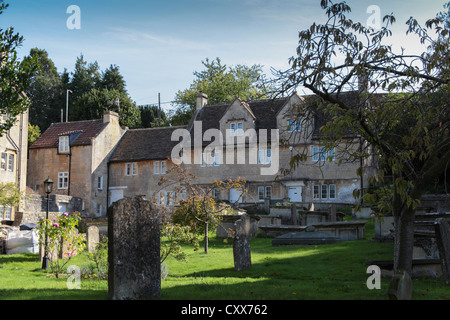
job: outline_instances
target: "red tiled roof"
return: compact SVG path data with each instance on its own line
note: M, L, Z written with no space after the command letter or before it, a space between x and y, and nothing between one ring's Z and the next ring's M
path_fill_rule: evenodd
M91 145L91 139L97 136L103 129L107 124L101 120L92 120L71 122L67 122L53 123L30 147L30 149L41 148L50 148L58 146L59 136L64 135L69 135L73 133L81 133L75 140L70 143L71 146L87 145Z

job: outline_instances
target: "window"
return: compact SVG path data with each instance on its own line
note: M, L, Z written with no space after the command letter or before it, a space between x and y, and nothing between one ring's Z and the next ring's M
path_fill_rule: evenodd
M161 168L160 173L162 174L166 174L166 161L161 161Z
M328 197L328 186L326 185L321 185L321 199L327 199Z
M133 176L137 175L137 163L133 162L135 163L126 163L126 176Z
M160 191L158 194L158 204L162 205L166 205L166 192L164 191Z
M154 174L159 174L160 172L160 165L159 161L155 161L154 164Z
M220 152L217 152L213 150L214 151L200 153L200 167L205 167L220 166L221 160L220 156Z
M237 122L237 130L236 135L238 136L242 136L243 134L243 122Z
M97 215L101 216L102 214L102 206L103 205L99 204L97 206Z
M313 152L312 160L315 162L319 161L319 156L321 161L323 162L327 160L330 161L335 161L335 148L333 148L327 151L325 148L326 147L314 147L312 148Z
M7 206L6 208L2 206L0 206L0 219L7 220L11 220L11 216L12 210L10 206Z
M166 168L167 166L166 161L155 161L154 164L154 174L166 174Z
M167 194L167 205L171 206L174 205L175 197L176 195L174 191L168 191Z
M68 179L69 177L68 172L59 172L58 175L58 189L68 189Z
M8 171L12 171L11 172L14 170L14 156L13 154L9 154L8 161Z
M329 199L336 199L336 185L332 184L330 185L329 186Z
M236 123L230 123L230 136L235 136L236 134Z
M97 185L98 190L103 190L103 176L99 176L98 178Z
M2 153L1 156L1 168L2 170L6 170L6 165L7 153Z
M264 191L265 188L262 186L259 186L258 189L258 201L264 201L264 193L265 189Z
M271 149L260 149L262 150L258 150L258 164L270 164L271 162Z
M4 122L3 123L7 121L8 119L8 115L6 114L2 114L0 119L1 121L0 122Z
M337 198L336 184L323 184L321 185L314 185L313 188L313 199L319 200L320 199L324 200L328 199L332 200Z
M264 201L265 198L271 198L271 195L272 191L271 186L258 186L258 201Z
M69 136L60 136L59 139L59 153L69 153L70 149L69 148Z
M301 121L299 119L295 120L291 119L292 120L288 120L288 132L295 132L293 131L300 132L301 130Z
M230 123L230 136L242 136L243 134L243 121L236 121Z

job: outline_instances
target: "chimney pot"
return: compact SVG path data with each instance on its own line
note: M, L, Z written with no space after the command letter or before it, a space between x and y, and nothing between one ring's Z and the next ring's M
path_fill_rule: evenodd
M207 95L201 92L196 95L196 109L199 110L203 108L207 103L208 98Z

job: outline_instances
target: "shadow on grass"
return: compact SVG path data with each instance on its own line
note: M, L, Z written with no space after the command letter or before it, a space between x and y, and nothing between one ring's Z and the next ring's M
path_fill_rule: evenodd
M2 264L15 263L21 263L26 262L24 263L33 262L38 262L39 260L39 256L38 254L28 253L23 253L25 254L15 255L0 255L0 265Z
M40 289L34 288L32 289L0 289L0 300L103 300L108 299L108 295L106 291L97 290L99 291L76 289L72 290L64 289Z

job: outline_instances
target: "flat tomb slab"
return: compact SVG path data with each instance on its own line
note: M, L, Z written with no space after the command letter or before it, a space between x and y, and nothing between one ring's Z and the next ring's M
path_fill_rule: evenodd
M323 244L336 243L342 240L330 234L325 232L290 232L277 237L272 240L272 246L291 245L312 245Z
M268 237L275 237L283 235L287 233L294 232L301 232L306 230L308 226L290 225L277 225L271 224L269 225L259 226L259 229L263 231L263 236Z

